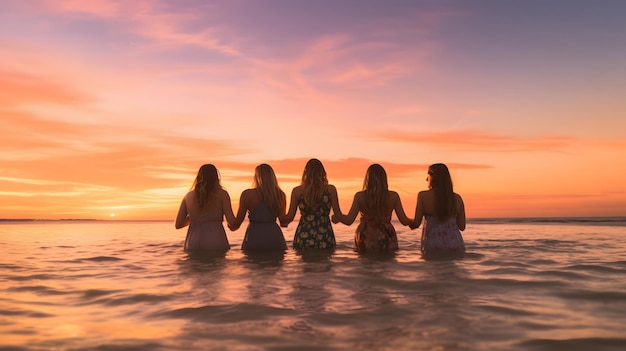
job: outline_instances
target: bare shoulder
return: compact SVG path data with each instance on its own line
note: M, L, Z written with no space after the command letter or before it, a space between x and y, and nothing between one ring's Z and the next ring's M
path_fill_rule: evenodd
M245 200L255 196L256 194L256 190L254 189L245 189L241 194L241 200Z
M220 190L219 188L217 192L218 196L223 197L229 198L230 197L228 191L225 189L221 188Z
M335 186L331 184L327 184L326 186L326 190L332 194L336 194L337 192L336 188Z
M363 200L365 196L365 192L363 191L359 191L355 193L354 197L355 201L361 201Z
M458 202L463 203L463 199L462 199L461 195L457 194L459 193L454 193L455 198L457 201Z
M388 200L392 202L396 202L397 201L400 199L399 194L395 191L389 190L388 193Z
M195 194L193 190L186 193L186 194L183 199L188 202L188 201L195 200Z
M423 190L418 193L418 197L420 198L424 198L429 197L432 193L432 191L430 190Z
M298 185L292 189L292 195L294 195L299 196L303 191L303 187L302 185Z

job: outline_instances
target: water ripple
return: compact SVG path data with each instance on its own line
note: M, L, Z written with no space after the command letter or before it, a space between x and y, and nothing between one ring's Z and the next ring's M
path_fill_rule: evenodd
M155 317L163 317L187 319L209 323L233 323L245 321L266 319L275 316L293 315L293 311L288 309L254 304L242 303L237 304L213 306L209 305L206 306L182 308L154 314Z
M530 350L537 351L552 351L557 350L580 351L622 351L626 349L626 338L579 338L577 339L566 339L562 340L546 339L533 339L519 343L518 345Z

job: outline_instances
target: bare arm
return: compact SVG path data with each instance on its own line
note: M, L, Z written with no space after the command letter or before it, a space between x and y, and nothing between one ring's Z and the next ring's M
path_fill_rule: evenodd
M299 200L301 193L302 188L300 186L293 188L291 195L290 204L289 209L285 216L281 218L279 217L280 222L282 227L287 227L290 222L294 219L296 213Z
M247 190L244 190L240 196L239 207L233 223L229 223L229 228L232 232L233 231L238 229L245 218L245 217L247 210Z
M230 228L235 224L236 224L236 218L233 212L230 196L226 190L223 190L221 198L223 212L228 224L229 229Z
M417 198L417 202L413 224L409 226L412 230L418 228L421 224L424 214L424 202L422 192L419 192Z
M178 229L182 228L188 225L189 225L189 221L188 212L185 199L184 197L181 203L175 222L175 228Z
M392 196L394 197L394 210L401 224L405 225L405 226L413 224L413 219L408 218L403 208L400 197L396 192L392 192Z
M361 208L360 204L361 202L361 192L357 192L354 197L352 205L347 215L339 214L333 214L333 222L336 223L340 222L346 225L351 225L354 221Z
M286 195L285 193L281 191L281 197L278 204L278 218L285 218L286 216Z
M338 199L338 194L335 186L329 184L327 188L331 196L331 207L333 211L333 214L338 214L342 215Z
M466 227L466 217L464 203L460 195L456 194L457 204L457 215L456 220L459 230L464 231Z

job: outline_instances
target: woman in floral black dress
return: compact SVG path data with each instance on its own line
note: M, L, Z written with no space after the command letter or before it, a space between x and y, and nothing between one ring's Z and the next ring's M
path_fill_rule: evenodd
M303 173L301 185L295 187L292 191L289 211L281 220L281 226L286 227L294 218L298 208L301 215L293 240L293 249L331 249L337 246L330 218L330 209L335 213L341 213L338 201L336 188L328 182L326 172L321 162L317 159L312 159L307 162Z

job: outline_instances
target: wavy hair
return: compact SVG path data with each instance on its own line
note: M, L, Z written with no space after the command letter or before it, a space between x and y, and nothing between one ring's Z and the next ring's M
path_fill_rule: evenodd
M310 206L313 207L318 204L321 199L323 191L328 184L327 175L323 165L319 160L314 158L309 160L306 165L302 177L302 181L304 202Z
M204 164L199 168L197 175L191 188L195 193L198 203L200 209L204 209L211 205L214 201L214 195L217 190L222 188L220 182L220 177L217 168L212 164Z
M448 167L444 164L440 163L429 165L428 172L430 178L429 187L433 190L434 194L435 214L440 221L442 221L454 215L456 211L456 200L454 194L452 182Z
M386 171L384 169L380 164L372 164L367 169L363 184L363 188L365 196L365 207L371 216L378 218L386 215L388 194L388 184Z
M284 198L284 193L280 188L276 177L274 171L270 165L266 164L260 164L255 168L254 183L254 187L260 189L262 195L262 199L267 203L268 207L278 213L280 205Z

